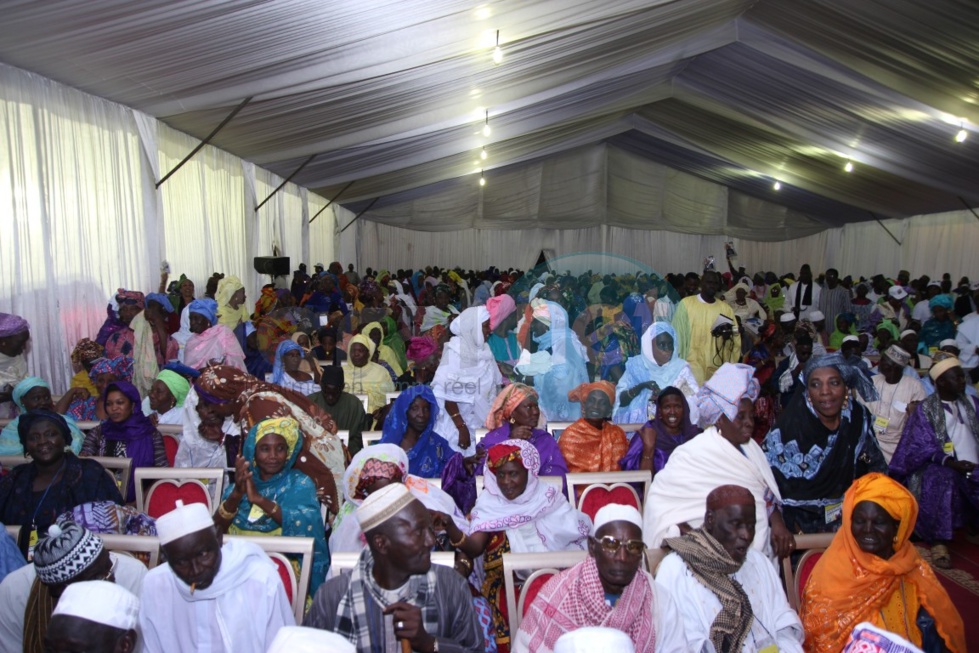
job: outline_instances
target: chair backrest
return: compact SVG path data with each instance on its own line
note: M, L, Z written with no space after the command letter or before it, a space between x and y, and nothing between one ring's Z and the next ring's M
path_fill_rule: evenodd
M643 511L643 501L648 491L652 478L651 472L647 470L631 471L582 473L567 473L567 490L569 501L579 509L593 518L595 513L603 506L609 503L623 503L633 505L641 512ZM641 484L641 492L636 490L631 484Z
M0 457L0 466L4 470L8 471L17 466L30 462L31 459L22 455L19 456L15 455L4 455Z
M349 447L350 430L338 430L336 435L340 440L344 446Z
M183 424L161 424L157 426L157 430L162 434L175 436L179 438L183 433Z
M557 440L559 439L562 432L573 424L575 422L549 422L547 425L547 429L550 434Z
M819 534L795 535L795 551L802 554L798 564L794 569L791 555L782 560L783 579L785 583L786 594L790 605L794 610L798 611L800 603L801 590L812 569L811 565L804 568L802 563L812 560L812 566L818 558L809 554L822 553L830 545L835 533L821 533Z
M394 392L390 392L386 393L386 402L389 404L394 402L400 395L402 391L398 391Z
M292 605L297 623L302 623L311 574L314 540L307 537L251 536L225 536L229 538L251 542L259 546L276 564L287 595ZM300 569L298 579L288 555L300 556Z
M369 398L367 394L354 393L355 395L363 404L364 410L370 415L369 404Z
M623 424L619 424L617 425L626 433L638 432L646 423L625 423Z
M225 475L224 468L160 468L151 467L135 469L135 482L137 509L155 518L174 510L176 500L182 500L186 503L203 503L213 513L222 495Z
M668 550L660 547L654 548L647 548L645 552L645 559L647 571L654 576L659 565L669 552Z
M177 437L173 435L164 433L162 436L168 464L172 468L175 464L175 459L179 445L179 441Z
M334 577L343 572L353 569L356 565L361 552L336 552L331 554L330 577ZM455 556L454 552L448 551L437 551L431 554L431 563L454 568L455 560Z
M149 569L156 567L160 560L160 545L159 538L152 536L146 536L96 533L103 541L105 548L111 551L129 554L144 561Z
M124 497L125 497L132 471L132 459L123 457L93 456L86 458L99 462L117 485ZM119 474L118 478L115 473Z
M511 638L515 637L524 614L536 595L550 577L581 562L588 554L584 551L566 551L562 552L526 553L503 553L503 563L507 616L510 627ZM515 573L522 572L531 572L523 583L518 596Z
M370 446L376 444L383 436L383 431L363 431L362 434L363 446L365 447Z
M8 535L13 538L14 541L19 543L20 532L22 527L19 525L5 525L5 528Z

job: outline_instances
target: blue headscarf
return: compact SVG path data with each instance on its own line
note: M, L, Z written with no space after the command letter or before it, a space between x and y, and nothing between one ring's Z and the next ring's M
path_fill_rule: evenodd
M409 473L424 478L439 477L445 464L452 456L453 452L448 442L433 430L439 413L439 407L432 389L425 385L417 385L404 390L396 400L388 414L382 427L383 435L379 443L400 445L408 426L407 413L410 406L416 398L421 397L430 404L430 416L424 431L420 434L417 443L407 452L409 463Z
M188 309L190 313L197 313L206 317L212 326L217 322L217 314L218 306L216 301L212 299L196 299L189 304Z
M20 411L26 411L23 401L23 397L31 390L38 387L47 388L50 392L51 388L48 383L39 377L33 376L29 376L20 381L14 388L12 392L12 399Z
M41 409L27 413L23 403L23 397L31 390L38 387L44 387L50 391L50 385L39 377L26 377L15 386L12 393L13 401L24 414L14 417L0 432L0 455L11 456L24 455L23 441L19 432L19 426L28 416L36 413L48 415L49 411ZM65 438L67 444L76 455L80 452L85 436L72 418L51 413L57 416L61 421L55 420L59 425L63 422L69 433Z
M641 339L641 355L629 357L626 363L625 370L616 387L616 398L613 415L616 421L627 414L631 412L635 415L644 414L653 392L649 389L643 389L622 412L620 401L622 393L642 383L649 381L655 382L661 391L672 385L688 363L678 355L678 340L674 328L667 322L654 322L643 333ZM658 365L653 356L656 338L665 332L673 339L673 349L671 359L664 365Z
M284 355L292 351L299 351L302 355L303 349L297 343L291 340L283 340L277 347L274 360L272 376L272 383L281 385L286 373L284 369L283 359Z
M160 293L151 293L146 296L146 301L147 305L151 301L157 302L168 313L174 313L174 308L167 295Z
M939 294L929 300L929 308L932 310L937 307L945 308L947 310L952 310L953 306L953 300L948 294Z

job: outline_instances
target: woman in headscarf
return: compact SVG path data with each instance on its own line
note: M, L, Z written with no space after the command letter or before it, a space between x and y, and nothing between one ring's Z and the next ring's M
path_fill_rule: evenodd
M284 340L277 346L272 375L272 383L306 396L319 391L320 370L319 365L313 365L313 374L301 371L300 366L305 356L311 359L311 354L307 353L294 340Z
M342 444L335 435L337 426L330 416L301 394L260 380L229 366L212 366L204 369L195 383L195 388L200 397L215 405L215 409L220 416L232 416L245 431L263 420L275 417L291 417L299 423L304 436L301 443L302 450L295 467L314 480L318 493L334 512L339 504L337 493L337 479L342 477L344 466L344 455Z
M644 424L631 440L626 455L620 460L621 470L631 470L648 469L655 474L663 469L675 449L700 433L701 429L692 422L690 405L683 392L669 385L657 396L655 416Z
M415 299L410 294L405 293L403 284L397 280L392 279L389 283L388 287L391 292L387 300L392 312L391 317L395 327L387 326L388 338L392 333L399 334L398 338L403 346L406 339L412 337L414 330L414 322L418 309ZM398 351L397 344L388 342L389 346Z
M142 411L156 424L183 424L183 407L184 401L190 389L190 384L187 379L173 371L165 369L159 373L151 388L148 396L142 400Z
M771 557L788 555L794 549L794 542L781 516L779 490L764 453L753 439L753 402L758 396L759 386L749 365L725 363L701 388L697 398L704 432L674 450L665 466L655 476L646 498L643 525L644 540L650 547L659 547L665 538L679 536L703 524L706 497L717 487L732 484L748 489L754 497L756 520L753 548Z
M384 422L381 443L398 445L407 452L410 473L423 478L439 478L451 458L456 454L444 437L437 432L436 428L439 406L430 387L423 385L417 385L403 391L395 401Z
M489 311L483 306L466 309L450 325L453 336L443 348L441 360L431 385L441 410L435 429L447 440L454 450L471 456L475 451L474 433L485 422L493 401L502 383L502 377L492 352L484 340L489 331Z
M400 364L394 351L383 342L384 336L384 328L380 322L373 322L364 326L361 333L369 337L376 347L372 356L372 361L386 368L392 376L392 381L394 381L404 373L404 367Z
M640 349L637 334L619 302L618 288L614 283L603 287L600 292L600 300L587 307L576 319L572 328L587 348L597 378L616 383L624 371L625 364L628 358L640 354ZM542 298L558 300L563 299L563 293L558 285L544 287L541 292Z
M379 321L388 315L388 310L383 301L383 294L381 289L377 282L371 277L365 277L360 285L360 297L364 305L360 317L360 324L367 324L371 322Z
M24 449L18 431L19 421L24 414L40 410L57 412L52 398L50 384L38 377L27 377L15 386L12 393L12 400L21 413L4 426L0 436L0 455L14 456L24 454ZM79 453L85 435L77 426L74 419L63 415L70 431L68 445L75 454Z
M85 388L91 395L96 393L96 388L89 375L92 366L96 359L104 357L104 347L96 342L88 338L83 338L76 345L71 354L71 360L75 373L70 384L70 388Z
M101 358L94 361L89 372L89 376L96 388L96 393L90 396L84 388L71 388L58 403L59 410L67 403L66 414L76 420L98 421L106 418L102 400L107 386L114 381L131 381L133 370L133 358L125 356L113 359Z
M234 467L237 456L240 450L241 431L233 417L221 415L217 403L199 395L195 388L191 388L184 401L183 431L175 458L174 467L225 468Z
M368 398L368 412L374 413L385 406L387 402L386 393L394 391L394 384L390 374L384 367L372 361L375 351L375 344L367 335L359 334L351 338L348 348L348 357L350 364L345 371L345 385L344 390L353 394L366 394Z
M873 417L865 407L850 396L854 388L866 402L878 398L875 388L858 367L847 362L839 352L810 358L803 371L804 391L796 392L764 441L764 448L782 497L784 521L792 533L836 532L842 523L842 504L844 492L856 478L873 471L886 471L887 466L873 431Z
M62 416L47 410L40 409L21 416L18 426L18 436L29 461L16 467L0 479L0 523L22 526L19 544L22 552L27 552L29 540L39 534L43 535L60 514L84 502L106 500L121 504L123 501L118 489L98 462L79 458L68 448L71 441L70 427Z
M387 316L380 322L384 329L384 334L383 343L393 354L403 373L407 368L406 348L405 341L402 337L395 319L390 316Z
M133 383L141 394L147 394L159 370L170 360L177 360L180 346L169 334L167 327L167 315L174 310L165 295L156 292L144 297L143 293L119 289L116 299L120 306L119 315L125 326L110 337L105 346L105 356L111 358L130 355L133 359Z
M548 421L574 421L581 416L580 405L568 399L568 394L583 383L588 382L586 350L568 325L567 313L563 307L553 302L535 299L531 303L530 334L537 351L532 353L524 349L516 368L517 373L533 378L533 384L540 397L540 405Z
M218 304L212 299L193 300L188 307L191 335L184 350L184 364L198 370L215 363L235 367L246 372L245 355L238 339L229 327L218 321Z
M768 314L768 318L777 322L780 313L784 312L785 297L782 293L782 287L780 283L774 282L768 288L763 303Z
M521 348L514 331L519 317L513 298L506 294L501 294L489 298L485 304L490 316L489 321L491 332L487 339L487 343L490 347L503 375L512 379L515 375L513 369L520 357Z
M331 552L358 552L366 548L366 541L354 513L356 509L368 495L392 483L403 483L414 496L432 513L447 516L461 529L468 528L468 522L454 502L453 498L436 485L425 479L409 473L409 462L407 453L399 446L394 444L378 444L363 449L352 459L343 476L342 488L344 503L333 523L329 543ZM448 550L447 542L444 537L440 543L437 538L436 547L442 550Z
M303 435L298 422L290 417L280 417L264 420L252 426L243 444L242 453L236 460L235 484L227 488L215 515L215 525L220 531L235 535L279 535L287 537L310 537L314 542L312 571L310 575L310 595L314 595L326 576L330 563L330 553L326 542L324 521L321 516L316 487L312 479L293 466L302 449Z
M615 395L614 386L606 380L593 383L583 383L567 395L569 400L582 404L582 417L565 429L558 441L559 447L571 473L621 471L620 461L627 453L629 444L623 430L609 420Z
M616 385L616 399L613 414L613 421L620 424L645 422L655 416L656 396L669 385L679 390L688 398L695 396L699 388L688 363L677 354L676 334L671 325L665 322L656 322L646 329L641 338L641 355L630 357L626 364L625 372ZM690 421L697 422L697 415L694 411Z
M245 288L239 278L235 276L228 276L219 281L214 298L217 304L217 316L220 324L235 332L240 325L249 320L250 316L245 304L246 298Z
M854 324L856 321L856 316L852 313L841 313L836 316L835 329L829 338L829 348L833 350L837 350L841 349L844 338L850 335L856 335L856 330Z
M565 476L569 470L555 438L545 430L537 428L540 421L539 399L535 390L529 386L519 383L514 383L504 388L497 396L486 419L485 427L490 430L481 442L482 449L487 449L506 440L517 439L527 441L537 449L541 463L539 473L543 476ZM480 461L475 472L481 476L484 472L484 462Z
M450 544L474 559L482 555L485 574L482 591L492 606L498 646L503 650L509 650L510 635L508 623L500 609L505 603L503 553L549 552L585 549L592 521L570 505L565 495L551 485L542 485L539 480L540 460L537 450L526 440L505 440L487 451L487 466L490 472L484 476L484 487L471 513L468 534L449 520L445 525Z
M897 326L891 320L885 319L880 322L876 327L875 331L876 337L874 348L879 352L885 351L893 343L900 341L900 332Z
M800 614L806 634L805 649L808 653L838 653L846 646L852 630L863 621L907 640L926 653L964 653L967 649L962 618L928 563L919 554L910 539L918 516L918 506L913 496L901 485L883 474L871 473L856 480L845 493L842 509L842 527L816 564L803 590Z
M451 290L447 284L438 284L432 292L432 304L425 307L425 311L419 311L417 318L419 335L426 336L436 326L448 327L450 322L460 312L451 303Z
M944 293L932 298L929 302L932 317L925 321L921 329L919 340L926 348L938 347L940 342L946 339L954 339L956 335L956 328L952 312L953 305L952 298Z
M81 456L101 456L131 458L133 471L141 467L167 467L168 463L162 436L153 423L142 411L139 394L133 385L124 381L115 381L108 385L102 402L107 418L86 435L81 452ZM125 492L127 503L135 500L134 473Z

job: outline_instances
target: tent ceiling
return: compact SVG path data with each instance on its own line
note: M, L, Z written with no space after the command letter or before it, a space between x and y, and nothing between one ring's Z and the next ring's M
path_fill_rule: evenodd
M56 0L42 2L6 2L0 29L0 60L154 115L176 128L203 139L245 96L254 98L214 140L214 144L287 177L310 155L317 155L293 180L330 198L353 181L338 201L358 210L376 197L418 197L475 182L479 148L487 146L487 170L527 164L598 142L780 205L825 224L944 211L979 204L979 133L979 4L952 0L605 0L467 0L361 0L354 2L232 0ZM500 66L489 59L497 29L506 58ZM973 137L960 145L952 140L964 117ZM483 139L480 107L488 109L492 135ZM852 175L842 171L848 157L856 164ZM778 194L771 187L776 177L784 186Z

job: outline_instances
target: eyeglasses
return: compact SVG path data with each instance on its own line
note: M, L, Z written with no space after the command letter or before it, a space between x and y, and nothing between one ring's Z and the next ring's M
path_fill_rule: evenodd
M645 543L641 540L620 540L609 535L598 538L591 538L607 553L613 555L617 553L623 545L625 546L627 553L632 556L639 556L645 551Z

